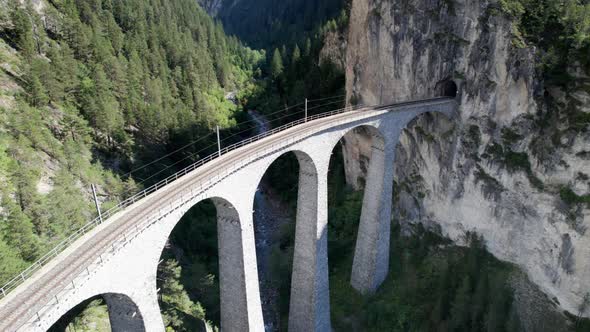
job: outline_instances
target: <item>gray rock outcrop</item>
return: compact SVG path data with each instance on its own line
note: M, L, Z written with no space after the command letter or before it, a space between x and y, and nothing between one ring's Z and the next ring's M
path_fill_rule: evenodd
M527 273L528 277L562 308L576 315L590 288L590 212L589 205L566 199L573 194L581 196L590 194L590 130L586 122L576 123L577 115L590 113L590 93L584 85L589 76L572 64L572 91L546 86L536 67L538 51L531 47L518 47L513 44L512 22L499 12L495 3L487 0L427 0L405 1L379 0L352 0L346 60L348 101L369 105L425 98L441 94L445 83L452 81L461 86L461 112L454 123L436 115L424 115L403 132L396 156L395 213L402 224L421 222L428 225L439 225L445 235L461 244L466 231L475 231L484 237L488 250L500 259L517 264ZM347 137L344 147L348 182L361 187L370 147L362 133ZM583 315L590 316L588 308Z

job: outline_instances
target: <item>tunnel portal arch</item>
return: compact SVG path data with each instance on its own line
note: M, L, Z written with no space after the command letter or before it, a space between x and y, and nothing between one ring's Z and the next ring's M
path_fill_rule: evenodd
M447 79L442 81L437 84L438 95L442 97L456 98L459 94L459 86L454 80L450 79Z

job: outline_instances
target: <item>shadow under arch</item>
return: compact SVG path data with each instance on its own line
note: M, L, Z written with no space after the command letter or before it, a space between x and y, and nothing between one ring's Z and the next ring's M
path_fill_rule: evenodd
M196 330L204 328L211 324L231 330L233 324L241 324L247 314L234 308L245 308L246 299L242 291L244 270L240 218L239 213L229 201L220 197L211 197L198 202L188 209L175 225L168 237L167 243L162 252L157 274L158 288L160 289L159 302L165 323L169 325L175 322L169 317L176 317L182 320L184 325ZM187 308L181 307L186 303L186 295L191 301Z
M101 324L102 328L108 325L113 332L126 331L133 331L142 332L146 331L143 318L136 304L127 295L115 293L106 293L95 296L84 301L71 309L49 328L48 332L63 332L71 330L71 324L83 324L87 323L94 324ZM103 310L105 306L108 313L108 324L105 322L90 322L78 321L84 319L84 317L80 317L87 309L91 308L99 312Z
M319 196L318 170L311 156L300 150L289 150L269 161L257 182L258 186L254 202L254 222L261 294L265 325L271 330L290 330L295 331L316 330L317 324L329 323L329 320L322 320L313 314L315 291L316 249L318 245L318 201ZM276 208L269 207L268 201L274 201L282 206L284 213L276 213ZM268 285L277 287L278 297Z
M345 275L350 281L350 285L361 293L373 293L385 278L389 269L389 237L391 210L390 196L393 190L386 185L391 172L386 172L388 167L393 168L393 151L386 151L386 137L377 127L370 125L360 125L347 131L332 149L333 153L330 163L329 194L330 215L328 224L330 272ZM346 264L349 270L336 272L333 263ZM361 180L363 174L366 174L366 181ZM350 254L351 246L354 254ZM354 164L352 160L359 160ZM343 215L340 211L346 211Z

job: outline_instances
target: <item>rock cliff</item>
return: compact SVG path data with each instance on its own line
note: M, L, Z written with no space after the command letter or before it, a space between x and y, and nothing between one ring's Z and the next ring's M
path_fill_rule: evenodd
M473 231L483 236L489 251L499 258L516 264L562 309L578 315L590 287L590 204L584 201L590 192L590 130L588 121L590 109L590 77L573 63L569 71L573 79L568 90L546 85L537 69L538 51L532 47L518 47L513 43L512 24L491 0L427 0L405 1L381 0L352 0L346 62L348 100L369 105L439 96L450 80L460 86L461 111L454 120L440 115L425 115L413 122L402 135L396 154L395 214L402 224L419 222L439 228L446 235L461 244L465 232ZM347 179L358 188L369 159L366 138L360 134L348 137L345 143ZM590 316L590 309L586 308L583 315Z
M198 0L199 3L211 16L216 17L219 13L222 8L231 6L238 0L223 1L225 0Z

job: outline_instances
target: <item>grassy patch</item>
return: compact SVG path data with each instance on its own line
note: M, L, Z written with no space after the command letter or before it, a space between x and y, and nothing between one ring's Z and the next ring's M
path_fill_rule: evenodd
M590 113L586 113L581 111L573 111L575 112L571 112L570 121L570 128L571 128L579 132L586 131L590 125Z
M418 135L428 142L430 143L434 142L435 139L433 135L425 131L422 127L418 126L416 126L415 129Z
M584 195L581 196L576 194L571 188L563 186L560 190L560 197L564 202L570 206L577 204L584 204L588 207L590 208L590 194Z
M513 151L509 148L497 143L492 143L487 147L483 157L487 159L491 159L494 161L499 162L511 172L515 172L520 171L525 172L532 186L540 190L544 190L544 185L542 181L534 175L529 158L527 153L523 152L517 152Z
M477 165L477 169L474 174L475 176L475 183L483 183L483 191L486 197L493 197L498 198L501 193L506 190L500 182L496 179L487 173L481 166Z
M49 329L48 332L74 331L85 332L107 332L111 331L108 309L106 304L103 298L99 297L85 301L68 312Z
M509 128L503 128L502 131L502 139L505 145L511 145L516 143L523 138L522 136L516 133L516 132Z
M515 152L508 149L505 154L503 159L504 163L509 170L514 171L519 171L517 170L525 171L530 170L531 166L527 153L523 152Z

